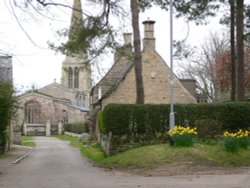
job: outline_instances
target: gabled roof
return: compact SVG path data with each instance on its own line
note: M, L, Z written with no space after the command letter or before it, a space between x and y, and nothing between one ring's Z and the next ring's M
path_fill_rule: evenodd
M42 93L37 90L33 90L29 91L19 96L16 97L20 99L22 98L29 97L32 95L38 96L44 98L45 98L49 100L53 100L54 101L62 104L72 108L78 109L78 110L87 112L90 111L89 107L85 106L83 106L72 104L70 100L69 99L65 99L57 98L53 96Z
M64 90L69 90L77 92L79 92L79 91L73 88L70 89L61 84L57 83L58 82L54 82L50 84L43 87L37 90L40 92L43 92L44 90L48 90L55 87L57 88L66 89Z
M66 103L70 103L70 100L69 99L65 99L59 98L43 93L38 90L32 90L28 91L16 97L19 99L23 98L28 97L31 95L39 95L39 97L47 98L47 99L59 101L64 101Z
M120 73L119 76L112 79L112 83L111 81L108 89L107 89L105 93L103 93L102 98L104 98L108 96L109 96L116 87L119 86L120 82L125 78L127 74L134 65L135 64L131 63L129 64L122 69L121 69L119 73Z
M119 59L111 68L109 71L103 78L95 87L101 86L102 88L102 95L100 100L93 102L95 103L109 96L119 85L125 78L132 68L133 68L134 64L132 61L130 63L124 64L118 64L120 63ZM185 91L185 92L189 93L192 97L196 98L196 93L191 92L191 89L193 89L186 86L186 85L181 82L186 81L191 81L195 83L195 80L189 80L191 79L184 80L186 79L180 80L174 73L174 76L179 82ZM160 55L155 51L153 52L160 58L163 63L164 61ZM170 72L170 70L167 64L165 62L165 66ZM148 53L146 52L142 52L142 56L143 56ZM94 92L93 90L96 88L93 88L92 92Z
M95 88L99 86L103 87L102 88L102 97L107 96L113 89L115 87L124 79L127 73L133 66L133 62L132 60L131 62L129 57L124 57L124 54L117 54L116 52L115 57L116 57L115 62L106 74L92 89L91 93L93 93ZM133 51L131 51L127 53L131 53Z

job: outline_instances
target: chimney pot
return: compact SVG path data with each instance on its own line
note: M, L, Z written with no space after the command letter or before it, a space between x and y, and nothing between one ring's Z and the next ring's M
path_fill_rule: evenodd
M154 51L155 49L155 44L154 31L154 27L155 21L149 20L143 22L144 26L144 32L143 47L143 51Z
M127 45L132 43L132 33L125 33L123 34L124 40L124 45Z

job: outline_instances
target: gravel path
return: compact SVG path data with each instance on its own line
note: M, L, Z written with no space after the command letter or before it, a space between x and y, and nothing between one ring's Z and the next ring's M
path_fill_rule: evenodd
M206 188L250 188L250 172L243 174L217 175L189 175L181 176L159 177L152 177L134 176L129 174L117 172L107 171L103 169L95 167L85 158L80 155L79 150L72 147L66 142L50 137L35 137L35 139L37 146L30 155L19 163L8 169L4 174L0 174L0 188L134 188L138 187L149 188Z

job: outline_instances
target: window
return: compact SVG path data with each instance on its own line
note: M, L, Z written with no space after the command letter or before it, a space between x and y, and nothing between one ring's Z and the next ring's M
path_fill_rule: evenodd
M41 106L39 102L32 100L30 101L28 101L25 105L25 121L28 123L33 124L38 123L38 124L42 123L41 120Z
M80 69L76 68L74 70L74 88L79 88L79 70Z
M68 118L67 111L65 110L61 111L63 112L62 121L63 123L67 123L68 122Z
M68 86L69 88L73 88L73 72L72 68L69 68L68 71Z

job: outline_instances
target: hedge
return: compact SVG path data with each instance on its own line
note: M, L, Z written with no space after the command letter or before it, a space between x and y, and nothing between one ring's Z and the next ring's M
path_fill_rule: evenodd
M99 128L102 134L106 135L111 131L113 136L112 141L114 145L119 145L139 143L149 143L160 142L164 140L165 134L169 129L169 105L153 105L147 104L143 105L131 104L108 104L98 116ZM223 130L229 130L231 131L241 129L250 129L250 103L212 103L210 104L175 104L174 108L176 125L198 127L198 130L201 136L206 137L213 137L223 132Z
M0 154L5 152L6 142L7 144L8 133L7 129L11 122L11 120L16 114L17 108L18 110L18 105L15 97L14 96L14 90L11 83L9 81L5 81L0 78L0 122Z
M87 123L85 122L80 122L78 123L64 123L64 131L75 133L79 134L84 133L85 133L89 132L89 128Z

